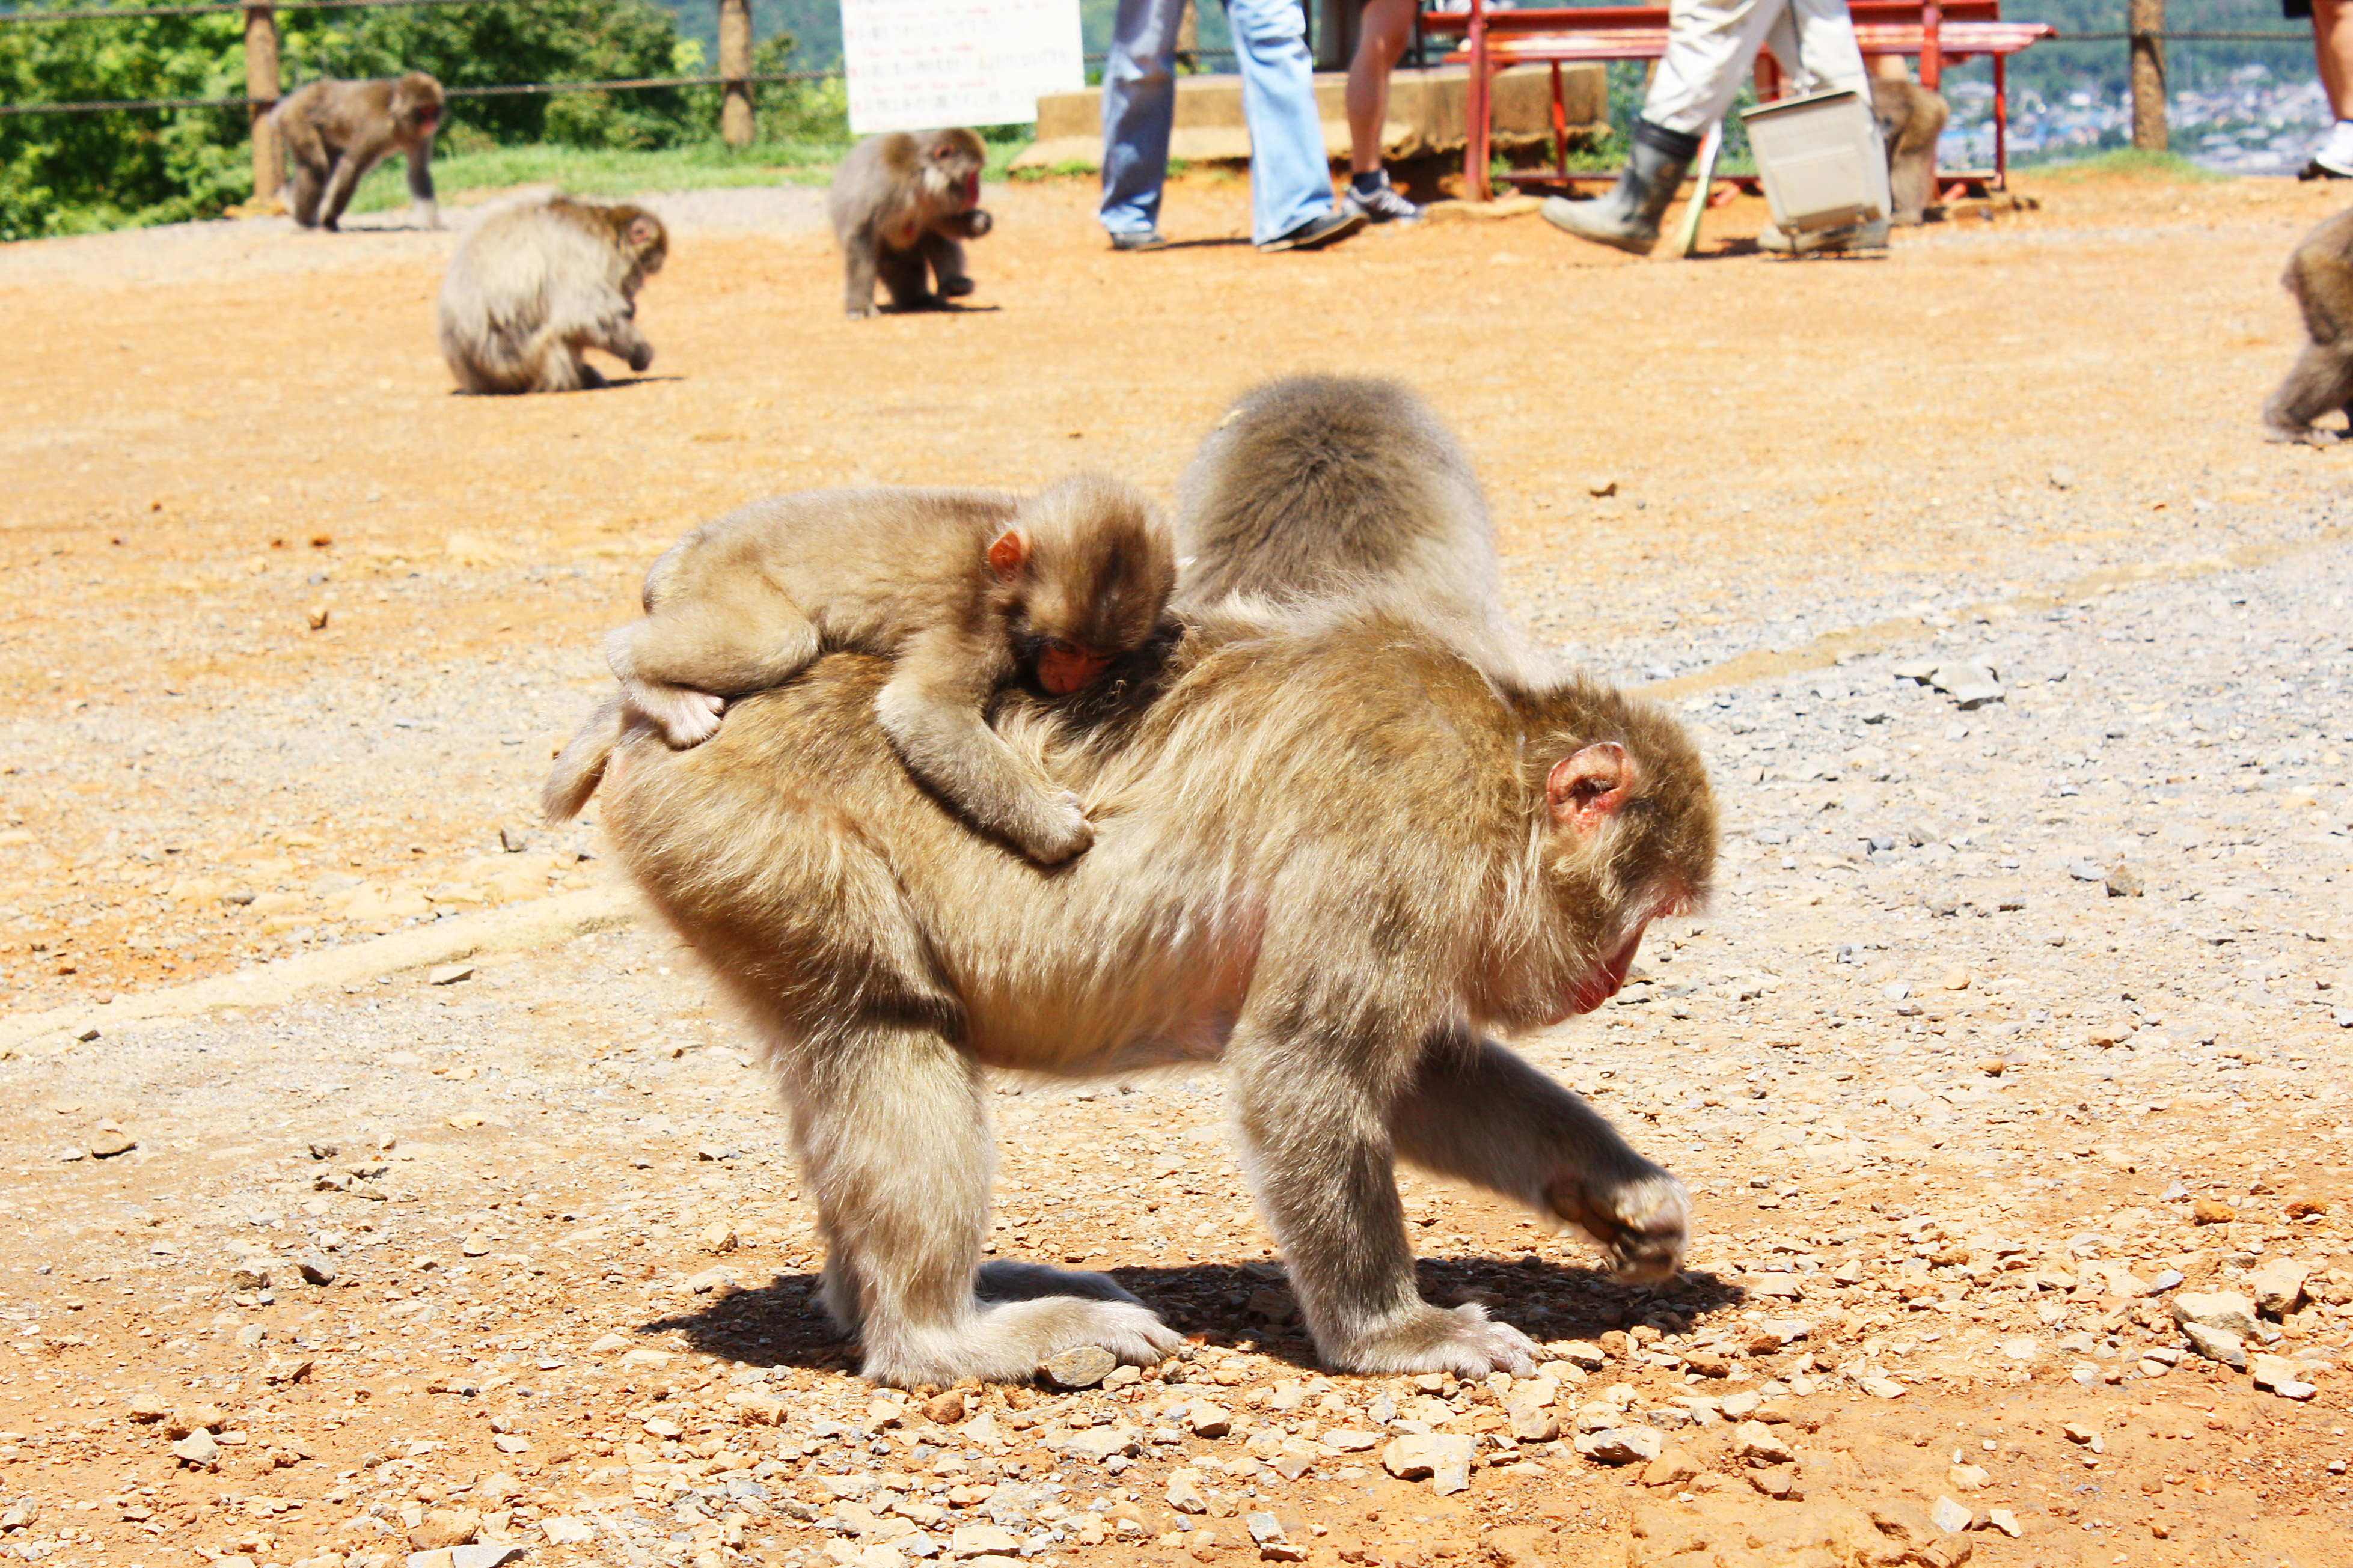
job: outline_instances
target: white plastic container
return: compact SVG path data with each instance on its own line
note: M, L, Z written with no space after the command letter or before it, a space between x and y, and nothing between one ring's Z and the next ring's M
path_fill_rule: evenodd
M1868 99L1856 91L1841 89L1781 100L1741 111L1775 224L1787 234L1841 227L1885 217L1890 206L1886 157Z

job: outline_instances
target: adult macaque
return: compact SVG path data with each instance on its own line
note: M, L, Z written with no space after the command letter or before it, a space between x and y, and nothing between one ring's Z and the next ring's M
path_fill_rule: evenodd
M1949 116L1948 105L1939 93L1915 82L1902 56L1880 56L1873 60L1872 103L1889 160L1890 184L1894 208L1889 220L1898 226L1918 226L1926 221L1926 208L1936 200L1935 177L1937 142Z
M298 225L336 230L360 178L396 150L406 153L408 187L416 215L430 229L441 226L431 172L432 143L443 112L444 96L440 83L425 72L410 72L396 78L364 80L320 79L307 84L280 101L271 115L292 162L290 207Z
M1056 865L1088 848L1093 833L1076 799L988 729L986 710L999 687L1027 676L1055 697L1082 691L1158 630L1175 574L1166 522L1146 496L1110 478L1082 474L1025 500L997 491L900 489L804 492L754 503L691 533L657 561L644 585L645 618L613 633L606 645L626 709L645 715L674 747L700 744L715 731L728 699L783 684L826 651L849 649L893 657L894 672L876 696L876 718L910 771L977 826L1006 838L1040 864ZM575 814L596 781L559 763L549 782L544 805L557 821ZM600 758L595 743L565 752L578 765Z
M623 731L606 767L604 823L631 875L756 1023L784 1088L828 1249L823 1299L838 1324L862 1339L865 1374L895 1384L1026 1377L1058 1349L1093 1342L1134 1363L1165 1354L1176 1335L1105 1277L981 1259L993 1164L982 1084L989 1067L1077 1078L1222 1057L1229 1068L1250 1171L1322 1358L1356 1373L1528 1371L1530 1342L1474 1304L1442 1310L1420 1299L1392 1173L1395 1157L1507 1195L1598 1239L1622 1278L1658 1281L1680 1267L1689 1216L1686 1193L1587 1105L1482 1033L1538 1026L1598 1006L1619 988L1648 922L1704 898L1715 852L1715 805L1697 755L1678 725L1657 710L1577 678L1523 685L1485 675L1403 608L1325 597L1296 609L1207 614L1169 653L1157 680L1119 684L1079 713L1015 691L998 707L999 733L1078 789L1098 832L1091 853L1050 876L1000 853L916 786L871 715L892 667L865 655L825 658L792 686L744 699L708 744L674 752L647 725ZM1304 585L1272 580L1248 585L1278 601Z
M523 197L489 212L466 234L446 274L437 304L440 346L461 390L478 394L560 392L603 386L606 378L583 357L589 347L613 353L638 374L649 367L655 352L636 325L634 299L646 279L659 270L667 255L667 234L659 217L635 205L590 202L558 195Z
M2268 440L2329 446L2345 437L2339 431L2316 427L2313 422L2328 412L2342 410L2353 429L2353 207L2323 222L2302 240L2291 257L2282 280L2299 306L2308 340L2294 366L2266 404L2263 415Z
M875 315L874 290L879 279L896 310L932 309L973 292L961 242L987 235L993 219L977 205L986 150L978 136L969 129L955 128L925 133L893 132L864 139L845 157L829 188L827 209L846 260L846 313L854 320Z
M1198 614L1267 599L1340 601L1385 605L1429 626L1483 667L1508 673L1524 668L1527 651L1499 609L1492 525L1481 485L1455 440L1417 395L1399 383L1382 379L1312 375L1282 379L1253 389L1230 407L1182 476L1176 542L1181 565L1176 604L1179 613Z

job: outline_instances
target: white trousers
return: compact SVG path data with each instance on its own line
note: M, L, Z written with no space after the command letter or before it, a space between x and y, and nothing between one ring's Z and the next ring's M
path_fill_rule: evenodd
M1869 100L1869 79L1844 0L1670 0L1670 38L1647 95L1641 117L1657 126L1697 136L1724 117L1761 47L1769 47L1795 90L1801 92L1854 89Z

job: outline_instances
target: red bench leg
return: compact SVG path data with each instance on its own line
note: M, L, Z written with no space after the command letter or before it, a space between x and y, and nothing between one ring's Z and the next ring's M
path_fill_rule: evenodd
M1563 93L1563 81L1560 61L1550 62L1551 122L1556 148L1556 171L1558 181L1565 185L1567 181L1565 104Z
M2007 190L2007 134L2006 59L1997 54L1992 60L1993 98L1995 189Z

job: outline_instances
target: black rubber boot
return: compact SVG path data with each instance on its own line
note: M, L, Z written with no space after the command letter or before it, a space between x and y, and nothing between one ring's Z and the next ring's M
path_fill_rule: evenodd
M1598 199L1576 203L1560 196L1546 198L1540 214L1548 222L1567 233L1638 255L1647 255L1658 241L1661 219L1701 146L1701 138L1637 119L1631 131L1630 158L1612 190Z

